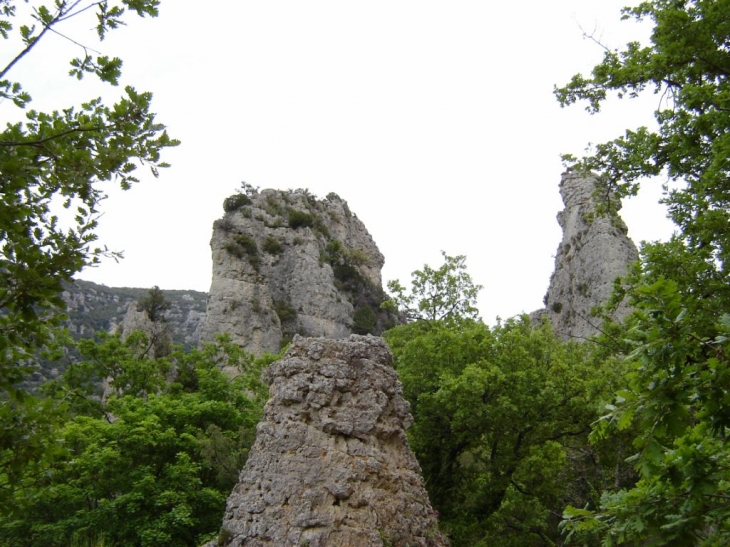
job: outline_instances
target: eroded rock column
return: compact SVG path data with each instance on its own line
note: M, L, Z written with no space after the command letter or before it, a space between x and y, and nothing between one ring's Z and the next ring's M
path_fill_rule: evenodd
M305 338L297 337L282 360L271 365L265 373L271 396L257 432L257 438L237 485L229 498L220 538L220 545L256 547L308 546L312 547L419 546L442 546L448 544L437 530L437 520L424 488L419 466L407 443L405 431L412 421L408 404L402 396L402 387L392 366L392 356L383 339L353 335L346 339Z

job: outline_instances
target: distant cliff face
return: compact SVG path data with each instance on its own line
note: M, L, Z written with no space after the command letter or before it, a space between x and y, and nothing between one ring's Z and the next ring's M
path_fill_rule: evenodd
M629 265L638 259L637 248L627 235L627 227L617 214L608 216L596 215L597 200L603 199L596 195L596 177L568 171L562 175L560 190L565 207L558 215L558 221L563 230L563 237L555 258L555 267L545 299L546 308L533 316L546 314L551 322L557 335L564 339L583 339L598 333L599 321L591 315L591 309L606 302L612 293L614 279L627 273ZM626 316L630 309L622 305L617 311L615 319L619 320ZM615 202L612 207L615 212L620 208L620 202Z
M252 353L276 352L296 334L307 336L343 337L353 333L380 333L388 320L378 307L384 298L380 274L384 259L364 225L350 210L346 202L334 194L320 201L304 191L262 190L233 195L224 202L225 217L215 222L211 243L213 258L212 282L202 337L204 341L213 340L217 333L229 333L234 341Z
M263 420L257 427L257 438L237 484L229 498L218 542L210 542L209 546L243 547L247 546L276 547L307 545L311 547L366 547L388 545L444 547L448 544L438 531L437 518L429 502L417 460L408 446L405 431L412 422L408 404L402 396L402 387L392 366L392 356L383 339L374 337L353 336L341 340L296 338L282 360L272 364L263 374L270 387L271 398L266 405Z
M66 304L66 312L69 317L67 325L72 335L77 338L92 337L95 331L115 332L123 323L130 307L136 306L137 301L143 299L147 294L148 289L138 288L113 288L82 280L77 280L72 284L67 284L62 297ZM187 290L164 290L164 296L171 304L170 310L165 311L164 316L173 334L173 343L189 347L197 347L200 337L200 331L205 313L207 294L202 292ZM132 328L128 325L126 331Z

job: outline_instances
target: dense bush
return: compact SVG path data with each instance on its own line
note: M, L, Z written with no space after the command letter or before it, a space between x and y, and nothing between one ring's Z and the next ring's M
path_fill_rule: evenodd
M282 324L293 321L297 315L296 311L291 305L288 301L282 300L275 300L274 303L274 310Z
M240 259L246 257L253 268L258 271L260 264L260 259L258 251L258 247L255 241L251 236L244 234L237 234L231 240L225 244L224 249L230 254Z
M283 252L283 247L281 243L273 236L269 235L265 239L262 245L263 250L269 254L278 255Z
M372 334L376 331L378 315L370 305L364 305L357 308L353 316L353 327L352 329L353 333L363 335Z
M303 227L310 227L310 228L314 226L314 217L312 214L302 211L295 210L290 208L288 211L288 224L290 228L297 229Z
M226 213L234 212L246 205L250 205L252 202L250 198L244 194L236 194L229 197L224 200L223 207Z
M115 337L103 337L101 344L86 340L79 347L84 359L70 367L63 377L45 386L47 397L34 403L47 414L47 449L42 459L26 462L16 489L0 489L0 545L4 547L80 545L196 547L215 536L220 526L226 500L253 442L267 392L260 380L260 371L273 357L256 361L227 339L188 353L178 351L165 359L140 358L140 350L146 346L143 333L135 333L124 342ZM94 394L97 379L107 377L117 393L104 403ZM222 365L240 372L234 381L220 370Z

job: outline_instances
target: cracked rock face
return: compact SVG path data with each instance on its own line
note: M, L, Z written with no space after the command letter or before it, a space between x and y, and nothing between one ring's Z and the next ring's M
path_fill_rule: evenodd
M378 305L384 299L380 272L385 260L364 225L350 210L346 202L334 194L320 200L303 191L283 191L268 189L230 197L223 206L227 212L223 218L215 222L211 244L213 259L212 280L201 340L213 341L219 333L228 333L233 341L252 353L277 352L296 334L307 336L345 337L354 332L382 332L385 319Z
M271 365L265 372L271 395L248 460L228 501L218 545L236 547L276 547L308 545L312 547L419 546L443 546L448 544L438 531L435 513L430 505L418 464L407 443L405 430L412 422L408 404L402 396L402 387L391 364L392 356L384 341L377 337L351 335L348 339L296 338L283 359Z
M560 191L565 207L558 215L558 221L563 230L563 237L555 258L555 267L545 299L546 308L533 314L534 319L546 313L557 335L564 339L584 339L599 333L600 321L591 315L591 309L605 303L611 296L615 279L626 274L630 265L639 258L636 247L627 234L627 227L617 213L609 215L596 215L596 206L601 197L596 195L596 176L569 171L563 174L560 185ZM630 312L628 306L620 305L613 319L620 320ZM619 211L621 204L617 201L611 205L614 211Z

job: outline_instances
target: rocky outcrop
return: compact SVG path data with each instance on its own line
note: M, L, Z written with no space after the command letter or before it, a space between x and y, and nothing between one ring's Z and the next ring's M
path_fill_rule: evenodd
M621 206L619 201L612 195L601 195L597 190L597 179L594 175L568 171L561 176L560 191L565 207L558 215L557 219L563 230L563 237L555 258L555 267L545 299L545 309L533 314L534 319L546 314L558 335L564 339L584 339L599 332L600 321L590 313L592 309L607 302L612 292L615 279L626 274L630 265L638 259L637 248L627 235L627 228L617 213ZM615 312L614 319L619 320L626 316L630 310L622 304ZM598 205L612 199L607 214L598 214Z
M333 193L321 201L305 191L254 190L247 186L246 192L229 197L224 203L225 216L214 223L212 241L213 267L211 288L202 336L203 340L213 340L218 333L228 332L234 341L252 353L276 352L296 334L308 336L342 337L353 333L381 333L388 317L378 308L384 298L380 274L384 259L364 225L350 210L346 202Z
M430 505L417 462L407 443L405 429L413 422L397 376L391 364L393 356L381 338L354 335L344 340L296 338L282 360L271 365L263 374L270 385L270 399L266 405L264 418L258 427L256 440L237 484L229 498L217 545L234 547L282 547L307 545L311 547L442 546L447 544L438 530L436 516Z

